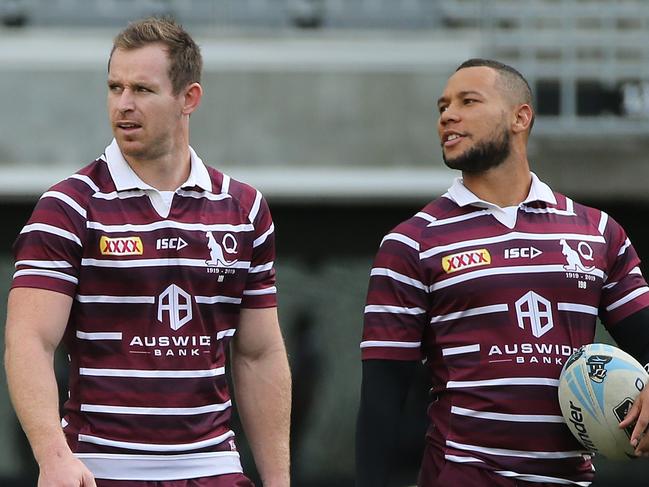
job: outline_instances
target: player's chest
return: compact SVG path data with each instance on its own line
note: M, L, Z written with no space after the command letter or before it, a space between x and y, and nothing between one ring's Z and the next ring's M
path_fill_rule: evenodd
M599 293L607 275L606 241L600 235L551 233L541 234L524 234L517 231L512 233L485 238L476 238L435 246L422 252L422 261L432 291L451 295L471 293L476 297L494 294L509 294L536 289L552 294L563 293Z

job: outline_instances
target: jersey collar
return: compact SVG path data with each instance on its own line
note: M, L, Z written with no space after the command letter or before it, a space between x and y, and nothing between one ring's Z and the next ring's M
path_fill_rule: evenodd
M469 206L469 205L484 209L482 211L491 215L504 225L511 229L515 227L518 215L518 209L529 203L536 202L544 202L553 205L557 204L556 198L548 185L539 180L535 174L531 172L532 182L527 198L518 205L510 207L502 208L495 204L481 199L471 192L463 183L462 178L457 178L444 196L449 198L461 207Z
M463 183L463 178L456 178L446 195L449 198L461 207L472 205L484 208L500 208L494 204L481 199L469 190ZM557 201L550 187L542 181L533 172L531 173L532 183L527 198L520 204L525 204L538 201L547 203L552 205L556 205Z
M115 139L113 139L111 143L105 150L104 154L109 170L117 191L123 191L135 189L150 190L156 189L142 181L124 158ZM191 147L189 147L191 164L189 177L179 188L190 189L197 187L205 191L212 192L212 186L211 179L205 165L195 152Z

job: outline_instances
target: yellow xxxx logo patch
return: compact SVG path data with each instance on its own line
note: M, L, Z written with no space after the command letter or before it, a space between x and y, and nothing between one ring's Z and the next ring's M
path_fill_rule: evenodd
M490 265L491 263L491 255L487 249L478 249L444 256L442 259L442 267L446 273L451 273L465 269L479 266Z

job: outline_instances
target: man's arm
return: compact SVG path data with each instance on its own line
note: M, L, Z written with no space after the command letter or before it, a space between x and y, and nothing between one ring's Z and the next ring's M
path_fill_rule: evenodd
M357 419L356 442L356 487L383 487L387 485L397 443L401 413L414 372L416 361L376 360L364 360L360 406Z
M259 472L265 487L288 487L290 483L290 456L289 447L291 400L291 381L289 367L285 348L279 325L276 308L264 308L262 309L242 309L239 326L232 343L232 353L231 362L237 408Z
M612 327L610 331L611 335L620 347L639 361L646 369L649 362L649 308L645 308L634 313ZM620 428L625 428L632 424L636 423L631 436L631 443L636 449L635 454L643 456L649 456L649 437L646 433L649 423L649 386L646 384L624 419L620 424Z
M66 295L51 291L27 288L15 288L9 293L6 328L5 366L10 396L15 410L29 441L40 470L38 487L96 486L92 475L79 459L74 457L66 442L60 423L58 391L53 364L55 351L65 331L73 299Z

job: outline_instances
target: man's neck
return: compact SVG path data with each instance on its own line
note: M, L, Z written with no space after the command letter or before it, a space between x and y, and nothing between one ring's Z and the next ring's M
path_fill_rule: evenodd
M518 205L526 199L529 194L532 180L531 174L527 160L514 163L506 161L499 166L477 174L473 173L463 173L463 183L469 190L482 200L496 205L502 208Z
M147 184L161 191L173 191L180 187L188 178L191 171L191 159L188 145L184 150L174 152L154 160L142 160L130 158L126 158L129 165L141 180Z

